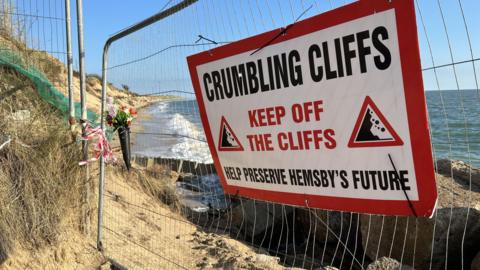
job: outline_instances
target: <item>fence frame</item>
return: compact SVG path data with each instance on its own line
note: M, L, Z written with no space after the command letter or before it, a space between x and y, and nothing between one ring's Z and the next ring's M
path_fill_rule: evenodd
M165 10L163 9L159 12L119 32L108 38L104 45L102 63L102 84L101 107L101 112L104 112L106 107L107 81L108 57L109 48L112 44L114 42L124 37L142 29L182 10L198 1L199 0L183 0L183 1ZM97 241L96 246L99 251L103 251L102 237L103 215L103 209L104 201L103 201L105 182L105 163L102 155L99 162L100 170L98 192L98 209L97 232ZM105 121L104 117L101 117L101 122L100 127L104 133L105 131Z
M70 0L65 0L65 6L66 34L67 56L67 67L68 91L69 97L68 95L69 101L69 123L73 129L75 122L75 114L73 86L73 61L72 46L71 23L71 11Z
M102 113L106 107L107 83L107 77L109 50L110 46L115 42L127 36L164 19L180 11L197 2L199 0L182 0L181 2L165 10L162 10L154 15L143 20L119 32L108 38L104 45L102 64L102 84L101 107ZM103 218L105 179L105 163L102 155L100 158L100 170L98 188L98 208L97 241L96 246L99 251L105 251L102 243L103 235ZM475 62L479 58L473 59L472 55L472 60L462 61L452 61L452 63L436 66L434 64L430 67L421 68L422 72L443 67L455 65L469 62L473 63L474 67L473 71L475 72ZM315 219L323 223L329 233L336 234L329 227L327 214L327 224L324 223L321 217L317 216L315 211ZM409 223L408 225L408 218L403 243L403 250L405 247ZM368 239L370 232L370 223L373 216L369 216L367 240L368 247ZM105 132L105 120L102 116L101 121L101 129ZM394 231L393 238L391 242L390 253L393 246L396 231ZM413 262L415 263L415 252L417 236L415 236L415 241ZM361 264L363 267L366 254L364 251ZM357 219L357 228L354 232L358 234L359 230L359 222ZM418 220L415 220L415 235L417 232ZM462 243L462 264L464 263L463 258L463 250L464 246ZM378 257L380 246L379 242L377 249L377 257ZM351 221L348 230L347 238L350 233ZM382 241L382 232L381 230L379 241ZM434 245L432 241L432 253L431 257L433 257L433 251ZM353 257L356 253L357 244L355 244L355 249ZM115 260L109 259L112 263L116 264ZM465 222L464 238L467 225ZM335 250L336 255L340 241ZM432 237L435 237L435 226ZM397 220L395 217L395 228L397 225ZM437 221L435 216L434 227ZM382 231L384 221L382 219ZM315 221L315 232L317 224ZM345 254L347 248L342 252ZM402 260L404 256L402 250ZM342 231L339 236L342 237ZM304 259L307 256L305 252ZM432 267L432 261L429 266ZM448 250L448 242L447 244L447 252ZM343 255L342 262L343 264ZM450 218L451 221L451 213ZM325 246L324 251L325 254Z

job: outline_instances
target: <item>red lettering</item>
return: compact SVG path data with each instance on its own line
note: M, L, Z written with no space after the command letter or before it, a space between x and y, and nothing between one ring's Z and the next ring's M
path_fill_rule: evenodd
M323 141L322 134L322 130L313 130L313 134L314 140L315 149L320 149L321 143Z
M248 111L248 112L250 124L250 127L258 127L259 125L256 118L255 114L256 110L252 110Z
M276 108L275 106L276 119L278 124L280 125L281 123L281 119L286 116L286 111L284 107L282 106L277 106Z
M314 112L313 111L311 108L312 104L312 102L307 102L303 103L303 104L305 120L307 122L311 121L310 120L310 114Z
M303 121L303 117L301 105L299 104L293 104L291 108L292 114L292 118L295 123L301 123Z
M280 106L271 107L249 110L248 112L250 127L261 127L268 126L281 125L282 119L286 115L284 107Z
M265 109L258 109L257 111L258 121L262 127L267 125L267 123L265 121L266 118L265 113Z
M282 151L288 150L289 146L288 148L288 143L284 142L285 139L287 139L287 135L285 133L281 132L277 134L277 136L279 147Z
M311 102L311 101L300 104L297 103L292 105L291 109L292 113L292 118L295 123L308 122L312 121L314 118L316 122L320 120L320 115L323 111L323 102L322 100L318 100Z
M313 107L315 119L316 121L320 121L320 113L324 112L323 111L323 102L322 100L318 100L313 102Z
M304 144L305 144L305 149L308 150L310 149L310 144L312 141L312 136L311 138L312 132L308 130L302 132Z
M324 130L307 130L292 132L280 132L277 136L279 149L283 151L287 151L288 150L292 151L305 150L318 150L323 148L330 149L334 149L336 146L336 141L334 137L335 133L333 129L328 129Z
M324 136L327 141L325 144L325 145L328 149L332 149L336 148L336 141L334 137L335 133L333 129L326 129L324 133Z
M252 151L273 151L274 149L272 144L271 134L254 134L250 135L246 135L249 141L250 149Z

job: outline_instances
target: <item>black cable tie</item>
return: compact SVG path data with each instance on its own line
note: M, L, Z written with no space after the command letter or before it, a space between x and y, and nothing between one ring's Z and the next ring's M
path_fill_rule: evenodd
M418 216L413 205L413 204L409 198L408 194L407 193L404 188L404 186L401 182L400 185L408 202L410 208L415 217L419 217ZM388 155L388 156L391 163L395 172L397 178L400 179L400 176L398 172L391 156L389 152Z
M292 24L291 24L284 28L281 28L281 31L271 39L263 45L250 54L250 56L251 56L264 48L268 46L279 37L282 35L286 34L287 30L292 26L294 25Z
M217 45L218 43L215 41L207 38L201 35L198 35L199 38L194 42L197 43L202 40L202 39L210 42Z
M287 30L288 30L303 17L303 15L307 13L313 6L313 4L312 4L298 16L294 22L283 28L281 28L281 31L271 39L263 45L250 54L250 56L251 56L261 50L268 46L279 37L286 34Z

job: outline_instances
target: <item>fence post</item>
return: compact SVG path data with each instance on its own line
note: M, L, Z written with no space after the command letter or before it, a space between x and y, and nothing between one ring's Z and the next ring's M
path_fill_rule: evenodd
M82 0L76 0L77 10L77 21L78 43L79 56L80 78L80 87L81 107L82 135L85 136L85 131L87 118L86 97L85 72L84 59L85 55L83 37L83 13ZM85 167L84 204L82 209L83 223L83 232L88 235L90 231L90 220L89 216L90 210L89 204L90 198L89 171L88 163ZM83 139L82 144L83 159L88 161L88 142Z
M102 238L103 214L103 199L105 176L105 165L103 155L101 155L99 163L100 169L99 183L98 198L98 207L97 230L97 248L99 251L103 251ZM110 45L110 41L107 41L104 47L103 53L102 66L102 89L101 112L105 111L106 104L107 80L108 53L108 49ZM105 131L105 121L104 117L101 117L100 128L101 126L102 131Z
M75 110L73 92L73 57L72 53L71 34L71 15L70 0L65 0L65 10L66 32L67 58L67 71L68 85L69 111L69 122L72 129L74 128L75 120Z

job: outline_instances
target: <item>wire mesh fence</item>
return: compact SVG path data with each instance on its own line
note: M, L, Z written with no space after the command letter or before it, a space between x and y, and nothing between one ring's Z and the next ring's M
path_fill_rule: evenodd
M416 269L470 269L471 262L480 250L480 185L479 174L480 160L479 59L480 37L474 29L480 22L474 11L480 7L475 1L415 1L424 82L426 93L439 199L435 214L431 219L382 216L296 207L224 194L214 168L202 125L187 66L186 56L290 24L302 19L345 5L351 1L270 1L256 0L234 1L177 1L167 1L164 10L176 6L179 10L171 15L114 42L109 49L107 72L109 82L144 96L162 96L163 100L141 110L133 132L134 172L117 172L108 166L104 195L103 247L106 255L116 262L134 269L175 269L214 268L281 269L286 266L310 269L332 266L342 269L365 269L388 262L388 257Z
M63 113L69 113L69 95L67 61L66 10L65 1L61 0L30 1L24 0L1 0L0 5L0 61L3 66L15 70L20 73L33 83L41 97ZM73 93L79 93L79 77L77 73L72 79ZM77 119L80 118L79 94L73 96ZM95 116L89 111L89 119L93 120Z
M81 199L86 190L78 189L80 170L76 164L81 157L72 135L67 128L68 113L69 109L66 34L66 9L64 0L0 0L0 115L1 185L1 213L2 219L1 232L0 264L6 265L5 260L10 257L17 246L28 245L37 249L56 243L62 222L71 208L83 209L83 213L75 212L74 216L79 218L71 223L83 227L80 216L85 214L88 203ZM79 118L80 105L76 103ZM78 77L75 82L78 94Z
M53 67L49 67L43 63L48 61L42 58L49 56L66 63L65 11L64 6L64 1L55 0L47 1L22 1L2 0L0 4L2 46L1 51L9 51L17 54L21 53L18 60L24 62L19 64L33 65L46 74L53 72ZM64 83L63 80L58 81L53 83Z
M82 117L94 122L98 115L91 110L82 110L80 102L80 72L73 72L71 64L78 58L72 55L70 0L0 0L0 106L2 118L0 125L0 143L3 148L10 144L24 147L32 151L30 155L36 154L35 150L41 152L51 134L65 135L67 141L55 141L64 144L65 149L75 148L77 142L75 138L75 118L80 120L82 111L87 113ZM93 200L88 196L93 184L87 176L89 171L85 171L83 183L86 187L80 191L82 198L73 204L78 207L79 225L88 234ZM72 190L54 182L56 177L37 179L38 185L43 185L43 181L57 190L42 189L34 192L44 192L45 196L53 196L49 192L59 195ZM32 206L24 202L24 206L34 212L32 219L39 213L44 213L40 219L53 219L50 215L57 214L42 203ZM62 167L63 171L70 178L63 182L77 186L76 170ZM57 159L58 163L51 163L50 171L60 169L62 159ZM17 185L16 180L24 178L20 173L11 175L12 181ZM51 220L38 226L49 227L58 220L55 216L55 222ZM68 120L70 120L72 132L66 135ZM38 160L22 160L22 162L35 164ZM25 196L26 190L16 191L19 196ZM71 156L75 161L85 159L80 156ZM49 199L51 204L56 203L53 197ZM77 193L71 192L72 201ZM55 151L49 151L50 156ZM39 231L43 229L28 229ZM33 226L26 222L26 226Z

